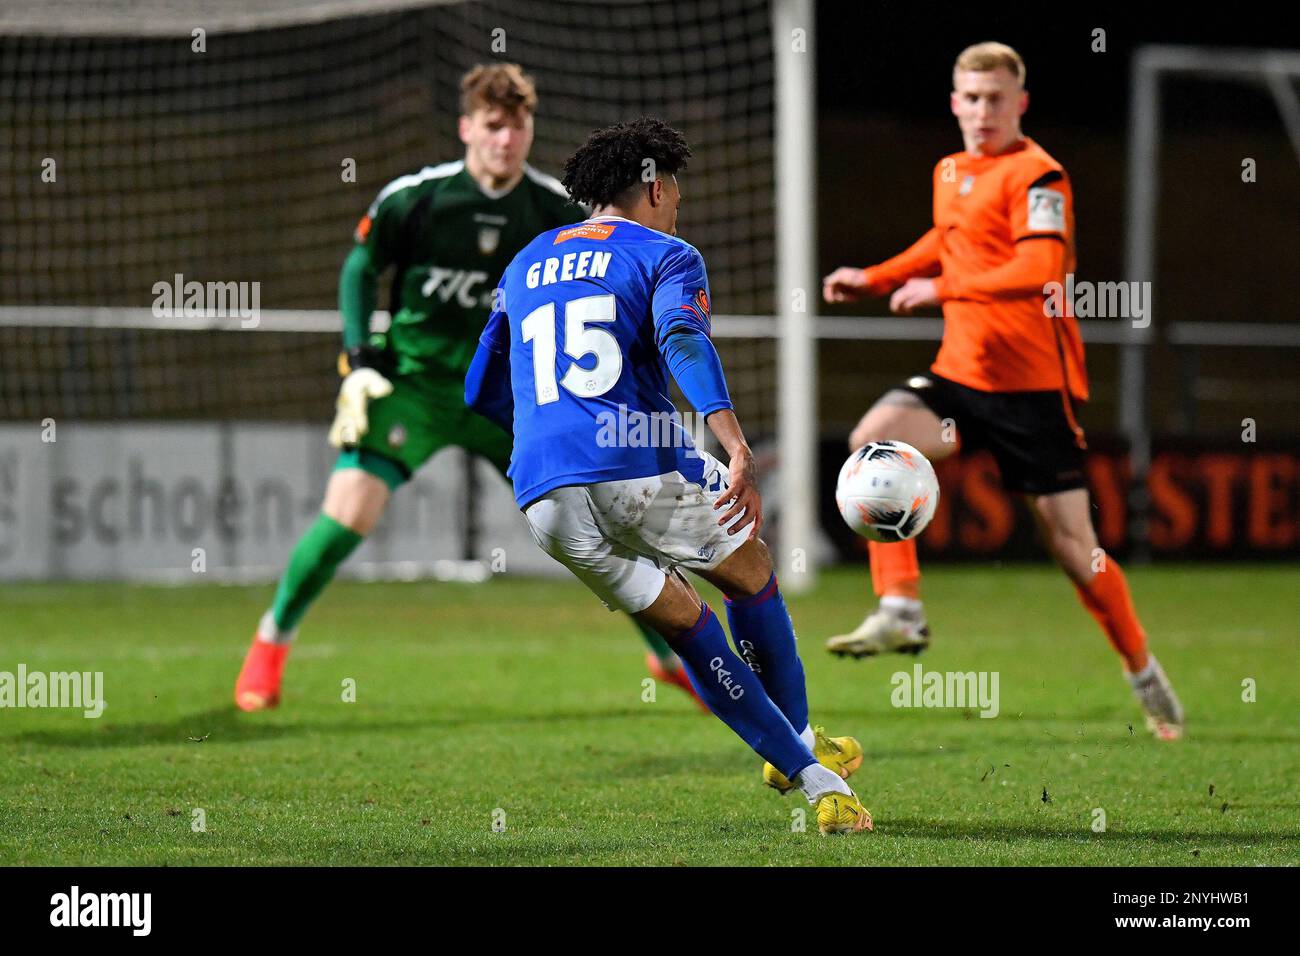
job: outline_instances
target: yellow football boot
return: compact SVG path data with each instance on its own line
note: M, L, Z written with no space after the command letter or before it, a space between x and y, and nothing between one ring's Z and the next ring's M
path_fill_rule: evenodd
M817 803L817 819L819 831L824 835L857 833L863 830L873 831L874 827L870 813L862 804L858 796L835 793L831 793L823 796Z
M835 772L843 779L847 779L862 764L863 750L858 740L852 736L830 737L825 734L823 727L817 725L814 729L815 738L814 753L820 764ZM794 788L794 784L782 774L772 764L764 762L763 771L763 783L783 794Z

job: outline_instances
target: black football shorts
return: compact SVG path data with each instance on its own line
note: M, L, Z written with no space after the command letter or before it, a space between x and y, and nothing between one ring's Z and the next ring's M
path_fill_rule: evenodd
M1049 494L1086 487L1084 465L1086 445L1082 430L1076 425L1072 399L1063 391L989 392L973 389L929 372L908 379L900 388L917 396L938 418L955 423L962 450L989 449L999 467L1003 486L1011 491L1032 494Z

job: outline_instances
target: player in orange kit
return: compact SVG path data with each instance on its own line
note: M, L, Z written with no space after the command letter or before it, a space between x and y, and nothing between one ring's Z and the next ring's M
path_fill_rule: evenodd
M965 149L941 160L934 169L933 227L903 253L867 269L840 267L823 280L823 298L832 303L890 294L890 310L903 315L926 306L943 306L944 336L931 370L886 393L864 416L849 438L852 451L874 440L899 439L936 461L959 449L987 448L997 461L1004 486L1026 498L1046 545L1123 660L1127 677L1146 713L1148 726L1162 740L1181 737L1184 714L1164 671L1149 650L1122 570L1099 546L1090 516L1084 469L1085 440L1073 407L1089 397L1082 342L1074 317L1059 312L1044 287L1074 270L1074 220L1071 188L1063 167L1019 128L1028 104L1023 60L1012 48L998 43L981 43L962 51L955 64L950 108L958 121ZM869 543L873 586L880 604L855 631L828 640L831 652L861 656L890 651L919 652L929 644L915 542Z

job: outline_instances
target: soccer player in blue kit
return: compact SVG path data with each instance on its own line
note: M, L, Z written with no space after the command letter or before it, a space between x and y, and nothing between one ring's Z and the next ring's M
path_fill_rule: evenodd
M771 555L757 535L763 521L753 458L730 402L721 362L710 340L708 283L704 263L697 249L675 236L680 193L676 178L691 154L682 134L656 119L645 118L595 131L566 163L563 183L574 201L590 204L594 215L582 224L542 232L508 266L466 380L466 403L515 435L510 468L516 499L539 546L577 576L607 607L626 611L661 634L681 659L706 705L765 760L763 781L783 793L798 787L815 808L822 834L871 830L871 816L844 781L862 762L862 746L852 737L831 738L809 724L809 706L793 626L776 582ZM692 444L667 395L668 372L725 450L729 468ZM681 573L693 571L723 592L736 655L718 618ZM635 426L672 421L669 442L660 429ZM630 440L648 433L659 441Z

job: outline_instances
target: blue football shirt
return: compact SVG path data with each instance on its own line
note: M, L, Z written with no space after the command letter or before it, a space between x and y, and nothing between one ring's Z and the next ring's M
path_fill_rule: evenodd
M688 242L618 217L603 217L542 233L517 255L501 277L496 304L481 338L481 347L496 353L508 351L513 405L514 444L509 473L521 508L557 487L650 476L679 471L690 481L701 481L704 466L668 395L667 367L659 349L670 333L684 329L709 334L709 291L704 261ZM696 412L703 416L731 405L724 393Z

